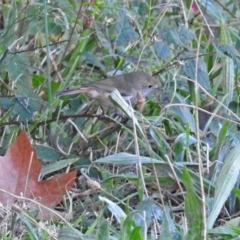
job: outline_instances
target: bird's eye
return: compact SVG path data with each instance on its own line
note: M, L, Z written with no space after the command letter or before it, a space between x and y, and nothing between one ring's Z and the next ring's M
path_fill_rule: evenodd
M152 88L152 85L148 85L148 88Z

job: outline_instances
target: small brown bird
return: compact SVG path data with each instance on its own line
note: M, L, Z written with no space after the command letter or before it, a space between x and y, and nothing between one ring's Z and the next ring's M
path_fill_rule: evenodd
M97 102L104 109L114 108L114 105L109 98L109 94L115 89L119 91L124 100L130 100L132 105L135 105L137 102L137 97L140 92L144 98L153 91L159 88L157 81L155 78L148 74L143 72L132 72L126 74L109 77L105 79L93 82L86 84L81 87L73 89L64 90L58 93L58 96L77 94L83 93L87 94Z

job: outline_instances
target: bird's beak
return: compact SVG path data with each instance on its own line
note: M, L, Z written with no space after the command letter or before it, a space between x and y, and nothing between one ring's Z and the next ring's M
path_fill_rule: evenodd
M155 90L160 90L162 88L158 85L156 85L152 88Z

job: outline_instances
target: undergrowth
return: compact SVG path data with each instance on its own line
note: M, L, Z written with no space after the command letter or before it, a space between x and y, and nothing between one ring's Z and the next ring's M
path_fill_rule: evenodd
M1 206L1 239L120 239L235 239L239 234L238 220L239 210L239 161L240 151L238 82L239 70L239 3L235 1L100 1L13 1L1 3L2 15L0 50L0 89L1 93L0 102L1 152L2 156L21 128L25 127L34 142L40 160L46 164L52 164L48 175L64 171L68 164L79 171L75 187L57 208L61 215L49 220L38 219L23 206ZM115 90L111 95L111 101L120 106L125 114L124 120L117 118L109 112L101 116L101 108L84 95L58 97L57 92L71 87L75 87L113 75L117 72L121 74L138 70L148 72L156 78L161 88L149 96L142 112L126 103Z

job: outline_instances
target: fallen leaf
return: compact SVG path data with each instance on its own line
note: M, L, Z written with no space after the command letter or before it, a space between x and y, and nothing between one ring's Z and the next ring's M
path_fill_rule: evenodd
M54 176L50 179L42 181L38 181L41 169L41 164L37 157L36 151L31 145L25 130L23 129L19 135L16 139L15 142L10 145L4 157L0 157L0 189L4 189L6 191L14 194L20 196L22 196L33 199L42 204L46 206L52 207L56 205L61 202L63 196L66 192L72 188L75 181L76 171L74 171ZM4 193L0 191L0 201L2 204L13 203L16 199L8 194Z

